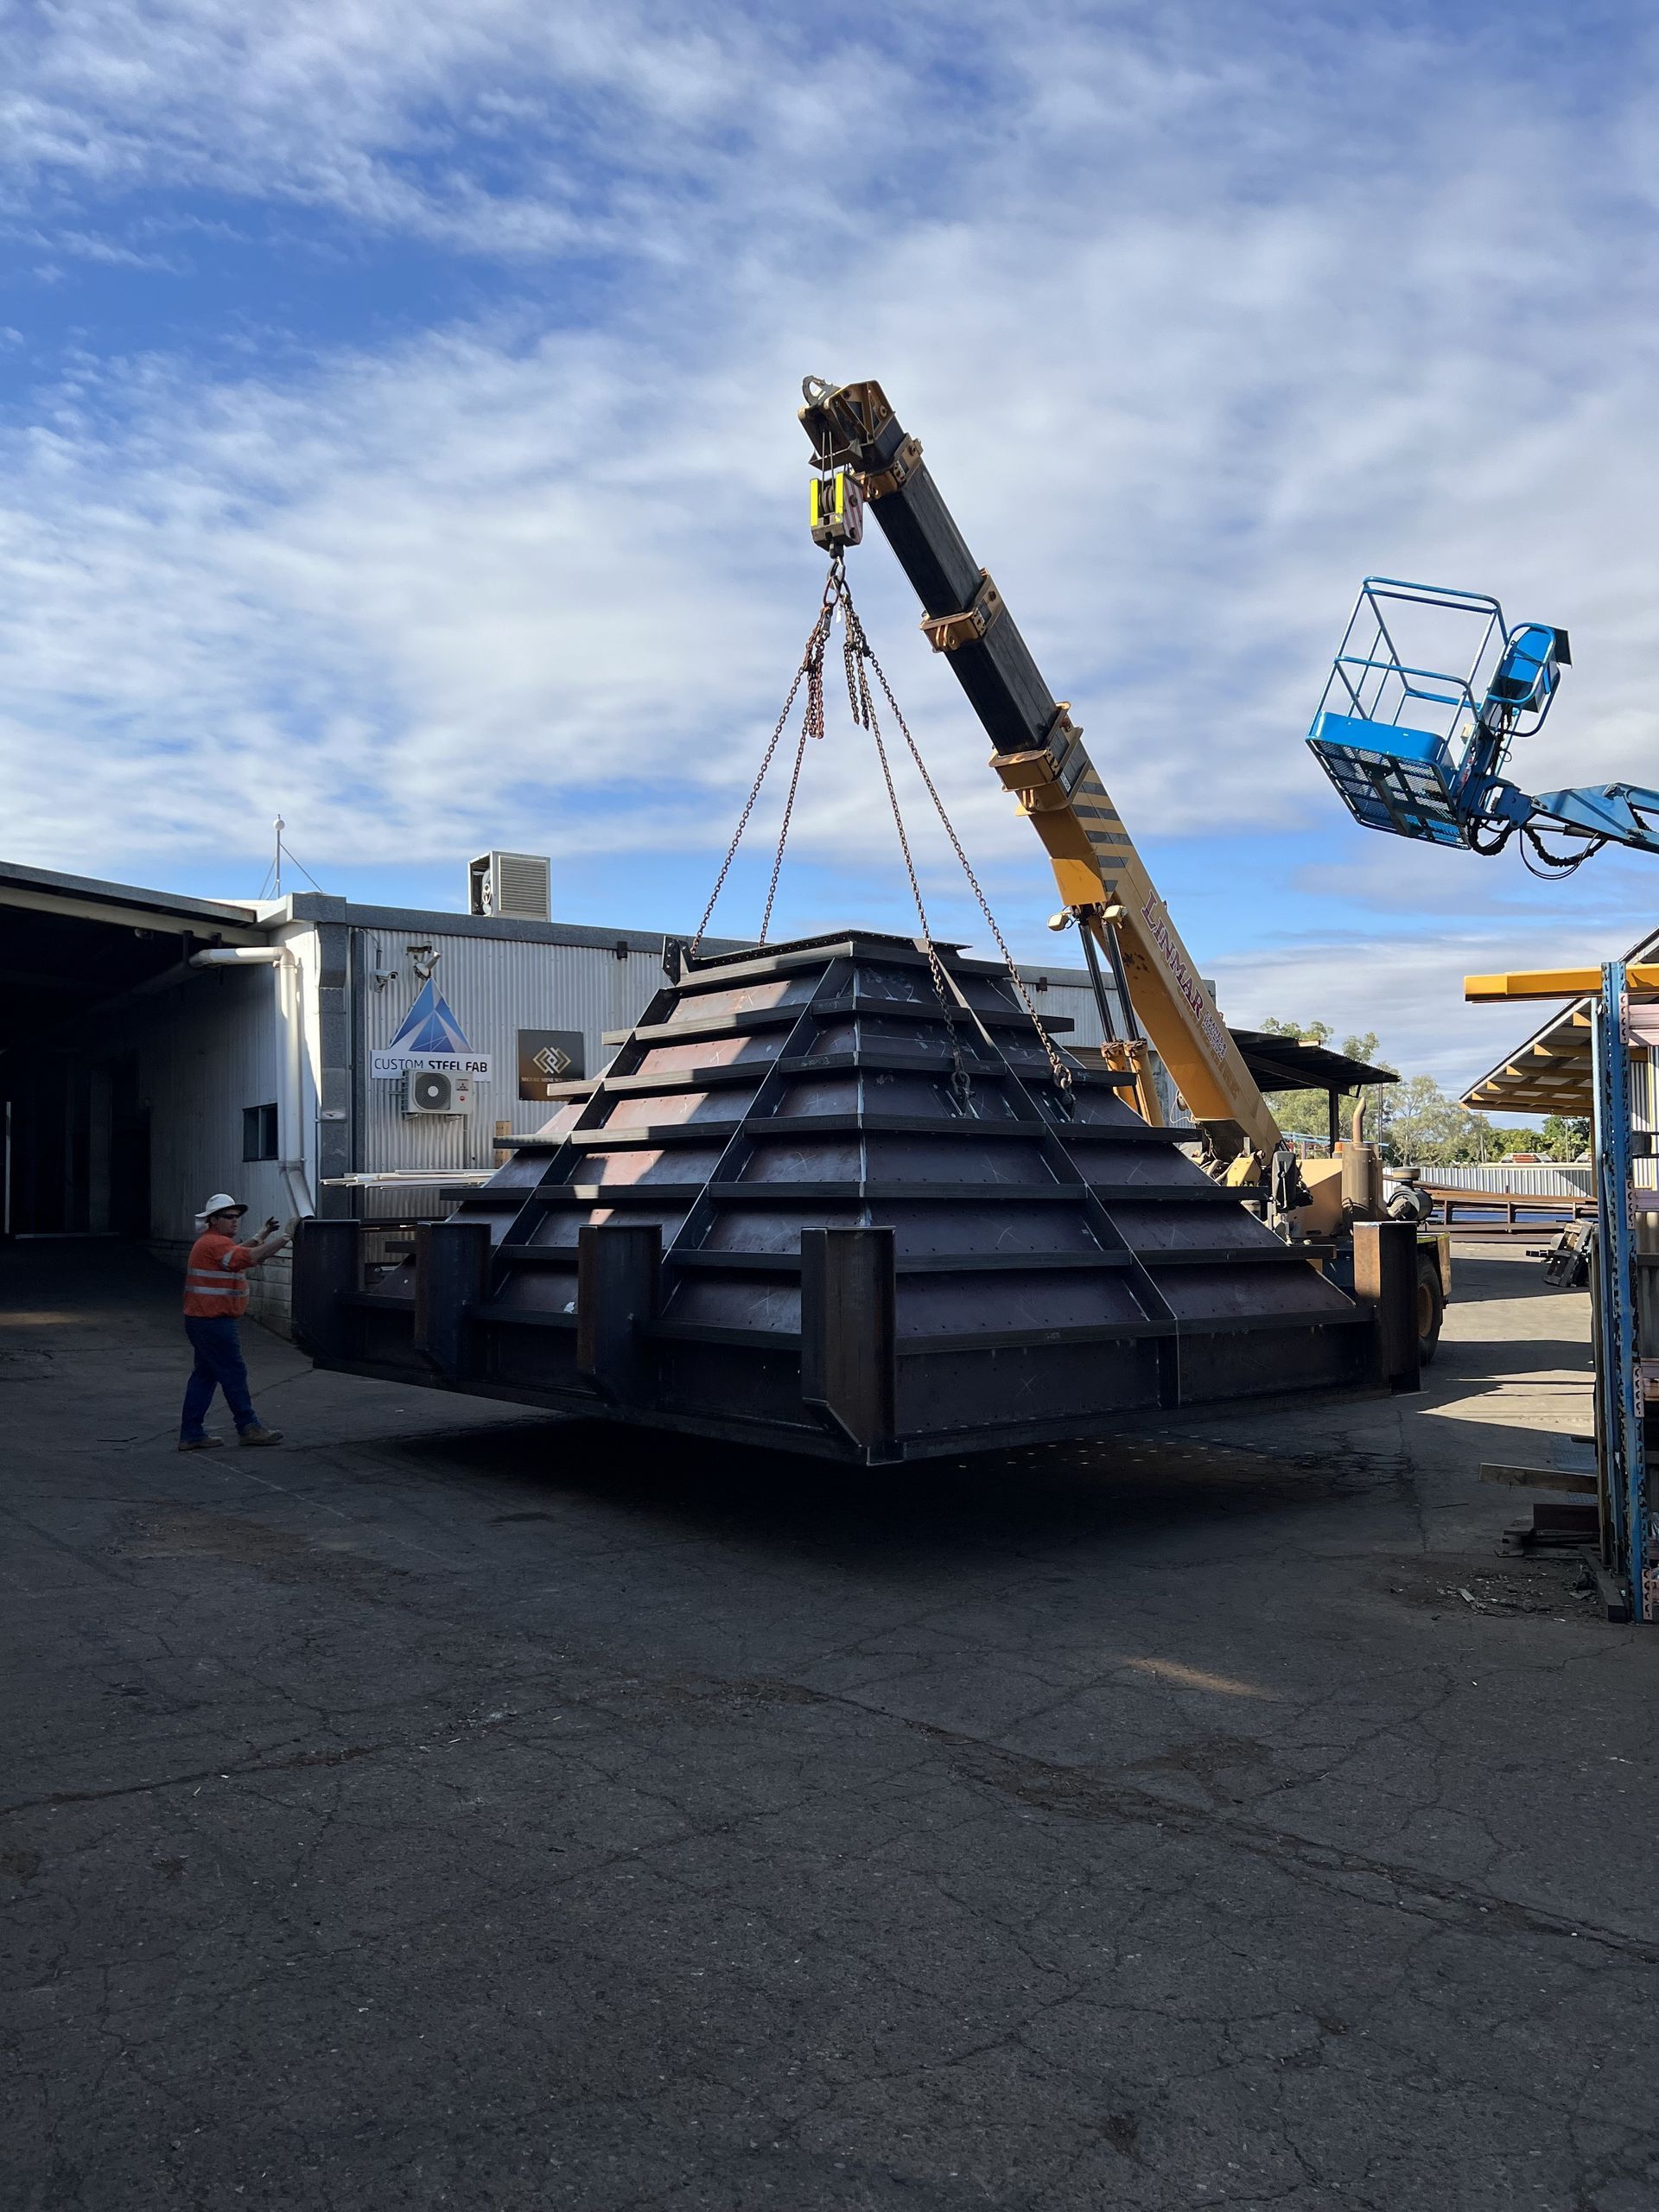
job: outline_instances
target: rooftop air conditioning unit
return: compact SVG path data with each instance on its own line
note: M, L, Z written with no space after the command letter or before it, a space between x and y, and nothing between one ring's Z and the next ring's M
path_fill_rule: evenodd
M470 861L468 871L468 910L472 915L544 921L550 919L550 862L547 857L493 850Z
M472 1087L469 1078L439 1071L418 1070L409 1071L405 1077L404 1110L406 1116L453 1116L470 1114L473 1103Z

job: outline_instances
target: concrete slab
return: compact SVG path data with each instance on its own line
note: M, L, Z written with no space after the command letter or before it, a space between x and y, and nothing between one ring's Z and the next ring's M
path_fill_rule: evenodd
M1526 1464L1589 1423L1585 1294L1549 1293L1521 1255L1463 1251L1446 1344L1424 1396L874 1476L524 1417L521 1410L313 1373L289 1344L248 1332L257 1402L291 1440L277 1453L173 1450L186 1363L172 1281L113 1245L0 1253L0 1418L6 1446L4 1764L8 2207L154 2207L827 2208L1352 2206L1634 2212L1659 2197L1659 2093L1649 2059L1659 1960L1651 1873L1657 1638L1596 1619L1566 1563L1495 1556L1527 1493L1479 1485L1481 1460Z

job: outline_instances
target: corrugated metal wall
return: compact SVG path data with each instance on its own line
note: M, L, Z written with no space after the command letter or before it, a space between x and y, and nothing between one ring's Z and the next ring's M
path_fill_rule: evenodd
M663 980L659 955L632 950L622 959L611 949L506 941L495 938L432 934L427 941L437 958L435 982L474 1050L490 1052L495 1064L492 1081L474 1087L473 1111L467 1116L410 1116L404 1114L402 1081L369 1077L363 1085L364 1117L358 1138L362 1169L482 1167L492 1164L498 1119L518 1130L533 1130L547 1119L549 1109L518 1098L517 1040L519 1029L544 1028L580 1031L584 1039L585 1072L595 1073L611 1056L602 1033L632 1025ZM376 969L397 970L394 979L378 989L366 980L360 989L356 1044L359 1066L366 1070L371 1052L385 1049L406 1014L421 984L404 938L378 929L361 931L362 948L355 972L367 980Z
M353 925L355 997L353 1022L361 1114L353 1148L358 1170L444 1170L493 1166L496 1122L532 1131L549 1117L546 1103L518 1099L517 1039L521 1028L575 1030L583 1036L586 1073L596 1073L612 1056L604 1034L634 1024L663 981L659 952L632 947L619 958L613 940L578 946L420 929L416 917L400 928ZM211 1190L230 1189L248 1204L251 1223L293 1211L277 1163L243 1161L243 1109L282 1100L285 1038L277 969L255 964L196 972L134 1005L100 1044L101 1055L137 1054L139 1101L151 1110L151 1246L181 1265L194 1231L194 1212ZM405 1116L403 1082L369 1077L369 1054L390 1043L420 986L410 945L419 941L438 956L435 978L474 1048L494 1057L493 1081L475 1087L473 1113L455 1117ZM302 1143L313 1198L322 1199L318 1162L319 936L303 921L273 932L298 958L302 1022ZM1039 1012L1076 1020L1075 1042L1099 1042L1101 1027L1090 991L1058 971L1025 970ZM434 1187L350 1193L351 1210L378 1219L442 1211ZM286 1312L286 1260L261 1270L253 1310L276 1320ZM391 970L391 980L375 988L374 970Z
M214 1191L229 1191L247 1205L251 1227L270 1215L285 1221L294 1211L277 1161L244 1161L244 1109L276 1103L282 1099L283 1031L278 1014L278 973L271 964L192 971L161 991L133 1001L99 1039L100 1058L118 1064L130 1052L137 1062L137 1096L110 1103L149 1109L150 1156L150 1248L157 1255L181 1267L194 1236L195 1211ZM286 1257L269 1264L252 1282L251 1313L280 1322L288 1309ZM301 927L285 933L301 963L302 992L309 1028L315 1029L315 932ZM308 1153L308 1175L315 1192L315 1036L305 1052L301 1135Z
M1421 1171L1424 1180L1440 1187L1506 1194L1571 1198L1593 1196L1594 1171L1591 1166L1510 1164L1426 1166Z
M315 1207L321 1199L318 1153L319 1071L322 1065L320 998L317 988L321 962L318 931L300 925L276 931L276 938L295 956L299 968L286 995L279 996L274 974L270 983L273 1028L278 1053L287 1051L286 1032L276 1009L297 1004L301 1019L301 1058L298 1131L283 1135L283 1147L291 1144L302 1160L305 1185ZM254 1277L250 1311L286 1333L290 1304L291 1251L285 1250L264 1264ZM267 1210L286 1221L293 1208L287 1181L277 1172L278 1204L251 1212L251 1219L262 1221Z
M149 1108L150 1150L150 1249L181 1269L195 1232L194 1215L210 1193L228 1190L248 1205L251 1222L289 1212L276 1164L243 1161L243 1109L278 1099L278 1039L273 969L264 965L197 972L133 1007L100 1042L112 1058L130 1050L137 1058L137 1097L128 1103ZM257 1284L251 1310L286 1312L286 1283Z
M137 1052L140 1101L149 1109L151 1141L151 1233L156 1242L190 1239L196 1207L214 1190L229 1190L245 1200L257 1217L287 1211L276 1164L243 1162L243 1109L276 1102L280 1093L274 969L264 965L197 973L135 1008L129 1019L131 1047Z
M654 951L631 950L623 958L607 944L590 947L506 941L497 937L432 934L423 940L437 957L435 982L474 1050L490 1052L495 1063L492 1081L475 1087L473 1111L467 1116L411 1116L404 1114L402 1081L370 1077L363 1084L364 1113L359 1136L359 1164L365 1171L410 1168L444 1170L493 1165L497 1120L520 1132L536 1130L550 1116L546 1103L518 1101L516 1041L520 1028L578 1030L584 1039L586 1074L596 1074L612 1057L603 1035L634 1025L664 981L660 957ZM361 978L356 1046L360 1068L368 1068L370 1053L385 1049L409 1011L421 982L409 950L410 932L369 927L357 931L362 942L353 971ZM1039 1014L1070 1018L1077 1024L1069 1042L1101 1042L1101 1024L1089 988L1033 968L1025 971ZM370 980L376 970L395 969L394 978L377 989ZM1034 988L1046 973L1047 989Z
M1085 981L1062 980L1059 971L1021 966L1020 970L1039 1017L1069 1018L1076 1027L1059 1040L1067 1045L1096 1046L1104 1041L1103 1032L1091 989ZM1047 989L1038 988L1046 976Z

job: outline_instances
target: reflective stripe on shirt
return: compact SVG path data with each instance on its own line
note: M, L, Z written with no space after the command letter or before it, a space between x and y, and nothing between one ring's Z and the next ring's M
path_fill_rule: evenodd
M210 1231L197 1238L188 1256L183 1288L183 1310L187 1318L238 1319L247 1311L251 1285L247 1273L249 1249Z
M213 1231L204 1231L189 1249L183 1287L186 1316L239 1318L247 1309L251 1286L248 1273L254 1248L243 1246Z

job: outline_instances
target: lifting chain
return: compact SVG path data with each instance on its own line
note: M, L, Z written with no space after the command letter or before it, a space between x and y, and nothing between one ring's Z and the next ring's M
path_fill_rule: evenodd
M766 941L807 735L822 736L823 727L823 673L825 652L838 603L836 586L841 561L833 559L821 607L716 876L711 893L688 950L688 957L696 957L804 682L809 687L801 735L783 829L774 861L760 942Z
M1072 1072L1059 1052L1036 1010L982 887L879 661L868 640L843 581L842 597L849 691L854 697L855 719L862 719L874 738L931 960L938 967L938 958L922 909L922 900L862 664L873 670L886 701L1004 963L1016 995L1038 1036L1048 1060L1062 1108L1070 1105L1074 1088ZM855 658L859 664L856 692L851 676Z
M959 1113L972 1112L972 1087L958 1026L958 1012L931 928L869 678L872 671L1007 968L1015 995L1036 1033L1049 1063L1061 1112L1071 1111L1074 1079L1032 1001L981 885L861 623L846 582L843 553L833 554L818 613L689 950L692 957L698 951L803 684L807 688L800 731L768 885L759 942L766 942L808 741L824 735L824 666L828 644L837 614L842 624L844 670L852 720L873 738L920 928L920 941L950 1042L952 1069L949 1092Z
M825 652L841 585L843 558L839 553L833 557L817 623L809 641L802 665L806 684L806 702L767 890L760 934L760 944L767 940L782 865L809 739L823 739L825 731L823 685Z
M886 686L842 575L837 591L843 618L843 659L850 709L855 723L868 730L875 747L920 928L920 940L949 1039L952 1068L948 1092L957 1112L965 1116L973 1112L972 1084L957 1025L957 1012L931 931L866 670L866 661L874 667L885 690Z

